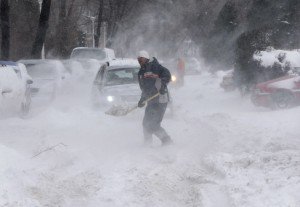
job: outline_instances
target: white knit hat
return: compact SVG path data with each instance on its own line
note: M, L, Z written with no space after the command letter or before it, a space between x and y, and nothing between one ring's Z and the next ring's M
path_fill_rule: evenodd
M147 51L143 50L141 51L139 51L138 57L142 57L148 59L150 59L150 57Z

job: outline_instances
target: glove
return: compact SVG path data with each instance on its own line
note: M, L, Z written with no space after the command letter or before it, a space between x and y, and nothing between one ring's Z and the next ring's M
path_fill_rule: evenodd
M160 94L163 95L167 92L166 87L165 85L161 85L161 87L159 91Z
M141 108L145 106L147 104L143 102L145 101L144 98L141 98L138 103L138 107Z

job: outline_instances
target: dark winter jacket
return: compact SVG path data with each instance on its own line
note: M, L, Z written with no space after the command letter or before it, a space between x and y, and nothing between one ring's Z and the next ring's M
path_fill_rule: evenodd
M140 87L142 91L142 99L146 99L158 93L162 87L165 92L165 94L161 95L148 103L167 103L169 100L169 95L168 91L167 86L171 79L171 75L168 69L159 64L159 63L156 58L151 58L146 64L142 66L138 74L138 78Z

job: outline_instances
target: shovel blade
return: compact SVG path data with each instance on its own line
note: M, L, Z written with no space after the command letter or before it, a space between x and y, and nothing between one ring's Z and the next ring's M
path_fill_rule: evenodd
M133 107L118 105L120 106L113 105L115 106L113 106L108 110L105 112L105 114L113 116L125 116L136 108L137 107Z

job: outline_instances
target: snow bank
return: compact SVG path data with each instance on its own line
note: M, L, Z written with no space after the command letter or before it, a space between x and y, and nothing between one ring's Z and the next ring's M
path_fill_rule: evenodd
M272 48L267 49L269 50L263 51L259 51L254 54L253 58L261 63L262 66L266 67L270 67L274 65L276 63L282 66L283 67L289 65L292 67L300 67L300 50L293 50L289 51L285 50L276 50Z
M172 147L161 148L156 138L152 147L143 147L142 123L143 109L138 109L125 117L115 117L107 116L101 111L91 109L86 101L90 87L78 84L49 106L40 111L34 108L34 114L26 120L16 119L0 120L0 141L16 151L1 145L0 150L0 193L0 206L20 206L24 207L49 206L74 207L81 206L92 207L99 206L112 207L131 206L190 207L194 206L213 207L263 207L267 206L278 207L300 207L299 191L300 147L299 113L300 107L282 111L273 111L254 107L248 99L239 97L238 92L225 93L218 85L225 73L220 71L214 75L204 72L199 76L186 77L185 86L175 91L171 91L173 95L175 114L164 119L163 125L170 134L175 143Z
M38 206L36 201L28 196L27 191L27 186L31 185L35 182L32 179L32 174L28 173L25 169L29 166L27 161L19 154L15 151L3 145L0 145L0 194L0 206L6 206L11 207L20 206Z

